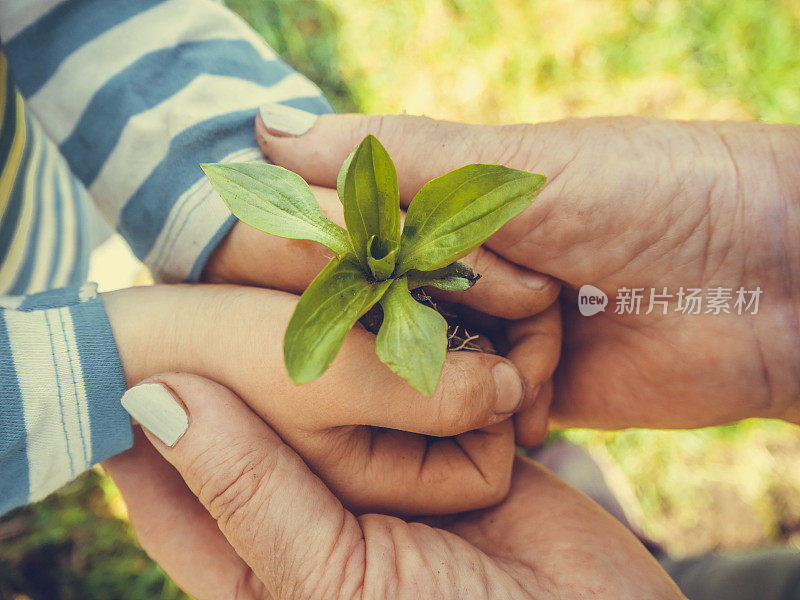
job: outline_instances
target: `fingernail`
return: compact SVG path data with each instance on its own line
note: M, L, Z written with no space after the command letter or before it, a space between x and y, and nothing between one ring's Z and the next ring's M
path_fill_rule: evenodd
M260 107L259 112L262 121L270 133L279 136L298 136L307 132L317 120L318 116L312 113L288 106L277 104L267 104Z
M496 385L498 396L495 412L499 414L508 414L517 410L521 404L523 399L524 393L523 383L518 373L512 366L505 362L501 362L494 366L492 370Z
M547 285L550 280L549 276L526 270L520 274L520 279L525 286L531 289L538 291L543 289Z
M130 389L123 395L121 402L126 411L143 427L149 431L165 444L170 447L174 446L187 430L188 426L188 417L184 408L163 384L155 383L144 383Z

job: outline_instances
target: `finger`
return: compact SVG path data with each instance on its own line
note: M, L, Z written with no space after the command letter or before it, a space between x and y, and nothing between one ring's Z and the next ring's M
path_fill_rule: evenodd
M465 291L448 292L431 288L427 290L434 297L476 308L485 313L507 319L520 319L539 313L552 304L559 294L560 282L550 277L521 267L504 259L487 248L482 246L460 260L469 265L480 278L474 286Z
M192 375L172 373L152 379L159 382L140 385L126 392L123 403L135 419L141 423L154 446L179 472L188 486L216 521L223 534L275 597L293 596L306 597L302 590L323 589L324 579L333 576L325 570L327 561L337 562L363 549L363 537L358 523L352 514L345 512L340 503L294 452L229 390L211 381Z
M323 412L329 426L324 435L308 440L304 455L316 472L324 473L326 484L355 511L398 512L404 514L443 514L486 507L499 501L507 492L514 452L513 427L508 417L524 398L524 387L517 371L503 357L477 352L449 352L434 396L425 397L380 363L372 350L373 336L364 331L353 331L353 342L342 349L342 362L337 360L326 375L320 378L317 390L309 390L310 396L319 398L324 390L343 389L350 382L359 381L360 392L351 395L348 402L331 401ZM330 430L346 438L329 443ZM354 430L341 427L355 423L371 426ZM335 447L341 454L332 456Z
M508 337L512 347L507 356L516 366L525 380L527 393L522 406L515 416L515 430L518 443L528 446L541 443L546 434L550 402L552 398L552 384L550 380L557 365L560 356L562 332L559 303L555 302L542 314L512 323L508 329Z
M141 546L185 592L200 600L233 597L238 589L242 598L263 598L266 592L260 582L249 576L252 572L220 532L215 521L188 488L176 470L160 456L137 426L134 446L126 452L104 461L103 468L116 484L127 506L129 519Z
M512 422L507 420L493 426L448 438L431 438L402 431L364 427L332 429L317 437L305 457L311 469L324 471L326 484L348 509L358 514L373 512L409 515L449 514L491 506L504 498L508 490L515 451Z
M274 105L262 108L256 122L256 135L262 151L273 162L298 173L311 183L335 188L337 174L342 163L367 134L373 134L382 142L397 166L401 202L406 205L421 187L430 180L458 167L475 162L503 162L499 148L505 148L508 157L509 141L501 139L498 127L461 124L408 115L325 115L318 118L307 132L297 135L288 135L280 130L285 122L280 113L273 110ZM497 149L498 156L489 159L489 152Z
M374 336L362 330L354 330L331 368L320 379L305 385L312 386L320 393L332 386L340 390L348 382L359 381L363 393L353 394L349 403L330 401L326 426L357 424L401 430L438 437L451 436L498 423L508 418L521 406L525 396L525 386L521 374L509 360L493 354L467 351L448 352L435 393L430 398L422 394L380 362L374 352Z
M524 447L536 447L543 443L548 434L549 426L549 415L553 397L553 380L548 380L540 386L534 399L532 407L520 412L514 419L514 425L515 439L517 444Z

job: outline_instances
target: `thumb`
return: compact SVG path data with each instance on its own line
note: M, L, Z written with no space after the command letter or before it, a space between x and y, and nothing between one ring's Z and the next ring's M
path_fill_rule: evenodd
M354 516L343 509L342 505L296 454L232 392L216 383L194 375L171 373L156 377L129 390L122 398L123 406L142 427L151 443L179 472L188 486L210 513L229 542L263 582L274 597L307 597L297 591L327 584L320 580L335 575L325 564L356 552L362 539L360 528Z
M306 117L299 119L295 113L301 112L281 105L269 104L261 107L256 122L256 134L262 151L271 161L299 174L310 183L328 187L336 187L336 180L341 164L367 134L374 134L386 148L397 166L401 203L405 206L426 182L451 170L472 162L508 163L500 153L509 140L502 138L503 127L464 124L408 115L367 115L351 114L314 116L302 113Z

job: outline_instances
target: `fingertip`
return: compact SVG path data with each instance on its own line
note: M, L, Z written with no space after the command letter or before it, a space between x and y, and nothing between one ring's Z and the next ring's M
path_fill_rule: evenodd
M169 459L182 460L183 455L208 444L221 443L232 437L261 432L265 425L232 391L216 382L194 374L175 372L166 372L149 377L127 391L121 401L123 406L142 427L146 436L161 454Z
M506 318L513 320L523 319L541 313L550 307L558 298L561 286L561 282L547 275L531 271L525 268L514 265L514 277L509 277L509 282L506 288L505 296L513 296L513 301L509 301Z
M281 108L277 115L270 113L269 122L264 122L265 110L263 106L255 119L255 130L257 141L262 152L270 161L301 175L308 183L332 188L336 188L336 178L342 163L365 135L374 129L373 123L376 117L361 115L315 115L301 111L308 118L299 118L299 123L292 123L290 118L284 123Z
M461 260L470 266L481 278L470 288L462 292L447 292L435 291L436 295L451 301L473 307L487 314L511 320L519 320L542 312L557 299L560 289L560 282L550 276L532 271L511 262L484 247L480 247Z
M552 381L550 380L537 388L530 401L526 401L526 406L520 411L514 415L514 422L515 438L518 445L525 447L534 447L540 445L546 438L548 431L548 425L549 411L552 398Z
M525 396L525 385L523 377L515 366L508 361L501 360L492 367L492 376L495 382L496 393L497 397L494 410L497 415L504 416L508 416L516 411L522 406Z
M494 425L508 418L523 406L526 390L524 377L513 363L503 357L489 353L466 351L455 351L448 354L439 388L435 394L438 406L437 413L441 420L439 433L444 436L455 435L483 427Z

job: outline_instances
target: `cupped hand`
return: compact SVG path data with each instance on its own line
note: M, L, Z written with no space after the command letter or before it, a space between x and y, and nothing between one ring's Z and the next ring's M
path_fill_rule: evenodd
M256 131L265 156L320 186L334 186L339 163L368 132L377 135L395 160L404 206L426 181L469 162L500 163L545 174L550 181L532 205L486 242L488 248L511 263L547 274L563 282L564 350L556 377L551 421L559 426L627 427L696 427L758 416L800 420L800 247L797 243L800 221L800 127L744 123L676 122L633 117L601 118L502 127L465 125L409 116L372 117L347 115L322 117L304 136L285 136L257 121ZM706 313L707 305L696 315L677 312L677 293L696 287L709 294L716 287L731 288L730 314ZM576 309L576 291L584 284L594 285L609 295L609 307L598 315L583 318ZM645 296L639 314L615 314L620 288L643 288ZM738 314L733 303L737 289L762 290L757 314ZM664 292L674 294L665 312L659 304L647 315L649 291ZM523 426L518 437L523 444L539 438ZM524 411L517 420L537 421Z
M485 247L481 247L462 259L481 276L477 283L466 291L450 292L432 288L426 290L436 301L443 300L456 303L467 311L468 334L486 333L506 344L513 340L514 356L524 377L526 393L521 410L525 416L521 422L531 443L539 443L546 435L545 419L549 408L552 387L551 376L556 366L561 338L561 322L556 301L561 286L557 281L509 262ZM205 271L205 278L212 282L224 282L256 286L301 293L333 256L331 251L316 242L286 239L266 234L239 221L212 256ZM323 212L333 221L344 226L343 208L335 189L315 186L313 190Z
M353 511L380 510L404 513L444 513L487 506L500 500L508 490L514 451L513 430L509 417L524 400L524 384L513 364L501 357L477 352L449 352L436 393L431 397L421 395L376 358L374 336L358 326L351 331L329 370L315 381L299 386L290 382L283 364L282 339L298 296L259 288L219 285L137 287L103 295L129 386L157 372L180 370L206 376L231 388L263 417ZM559 346L542 342L539 352L554 362Z
M223 598L253 599L438 598L554 599L591 597L599 600L682 599L682 595L640 543L624 527L588 499L530 461L516 459L510 495L497 507L436 520L438 526L378 514L352 515L288 446L232 393L216 383L194 376L172 373L153 378L166 384L189 414L189 429L171 449L147 433L153 447L139 435L133 449L104 463L130 507L130 520L144 548L184 590L200 600Z

